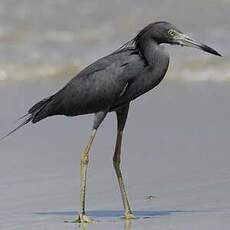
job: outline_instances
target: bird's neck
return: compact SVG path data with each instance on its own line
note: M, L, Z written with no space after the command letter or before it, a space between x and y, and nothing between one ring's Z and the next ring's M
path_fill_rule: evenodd
M156 42L150 38L143 38L138 42L137 47L139 50L141 54L145 60L148 64L148 65L152 66L156 63L156 59L158 54L159 48L162 49L157 42Z

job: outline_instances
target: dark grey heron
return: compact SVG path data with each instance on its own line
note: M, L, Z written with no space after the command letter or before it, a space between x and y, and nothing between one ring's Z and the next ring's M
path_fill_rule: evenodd
M120 168L120 160L122 136L128 113L130 102L158 85L164 77L168 68L169 62L169 57L162 44L165 43L198 48L214 55L221 56L217 51L191 38L180 31L175 26L168 22L161 21L150 24L141 30L135 37L113 53L98 60L84 69L79 73L63 88L55 94L35 104L28 112L26 119L22 124L11 132L8 135L29 122L35 123L50 116L59 115L74 116L93 113L95 114L93 126L86 146L80 156L80 213L76 220L81 223L90 221L85 212L85 202L86 180L87 168L89 160L89 151L95 136L98 128L106 116L108 112L115 112L117 116L117 136L114 155L113 162L120 189L124 211L124 219L130 219L135 218L131 210L127 196Z

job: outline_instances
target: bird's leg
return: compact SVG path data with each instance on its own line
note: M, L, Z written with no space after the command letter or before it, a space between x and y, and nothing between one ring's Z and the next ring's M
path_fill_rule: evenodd
M88 142L83 151L80 157L80 213L75 222L82 223L87 223L91 222L91 219L86 215L85 210L85 199L86 185L86 181L87 171L89 160L89 151L96 134L97 129L102 122L107 113L104 112L100 112L96 114L95 115L94 125L89 138Z
M121 148L123 131L127 117L129 106L128 104L127 106L123 107L117 111L116 111L118 123L117 137L116 142L115 150L113 158L113 163L118 181L122 198L122 200L124 208L124 218L127 219L135 219L135 217L132 213L127 196L127 194L126 192L120 167L120 160Z
M96 129L93 129L91 132L88 142L80 156L80 213L76 221L77 222L82 223L86 222L87 223L91 222L90 218L86 216L85 211L85 200L86 182L87 171L89 159L89 151L92 144L94 138L96 134Z
M132 214L132 213L127 196L126 189L125 191L125 186L123 180L122 174L120 168L120 159L121 149L122 137L123 131L119 131L118 129L117 133L117 137L115 151L113 159L113 163L118 181L122 198L122 200L124 208L124 218L127 219L132 219L136 217Z

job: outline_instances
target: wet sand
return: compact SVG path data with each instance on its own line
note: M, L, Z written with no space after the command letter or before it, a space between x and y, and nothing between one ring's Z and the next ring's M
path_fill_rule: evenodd
M206 83L191 83L172 81L165 81L158 87L132 104L125 132L122 159L122 167L132 208L139 219L127 222L119 218L122 214L121 202L117 184L112 165L112 157L115 139L115 116L111 114L106 119L99 130L90 154L90 165L88 177L87 198L86 202L87 210L96 222L85 227L89 229L123 229L127 230L142 229L173 229L177 230L204 229L229 229L230 223L230 160L229 147L230 125L230 108L229 104L230 84ZM43 121L35 125L29 125L3 141L0 146L0 229L11 230L78 229L78 225L70 223L76 216L79 206L79 155L86 141L92 122L92 115L73 118L55 117ZM61 87L67 79L48 80L17 82L4 81L0 86L1 122L1 136L13 126L13 121L23 114L36 101L51 94Z

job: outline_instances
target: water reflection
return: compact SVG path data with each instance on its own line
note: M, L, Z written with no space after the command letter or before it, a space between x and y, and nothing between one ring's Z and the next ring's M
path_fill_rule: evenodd
M131 230L132 220L124 220L124 228L122 229L127 230ZM87 230L87 228L89 224L90 223L81 223L80 225L79 223L79 228L82 230Z
M123 215L123 210L94 210L92 211L88 211L87 214L92 218L93 222L94 223L81 223L76 225L82 230L87 230L88 226L88 225L92 226L92 224L118 224L123 223L123 229L126 230L131 230L133 222L141 220L154 218L159 217L174 215L184 214L189 213L197 213L210 212L210 210L170 210L148 211L134 211L134 215L138 218L134 220L126 220L121 218ZM34 214L43 215L58 215L65 216L66 219L69 215L70 217L71 215L70 221L64 221L67 223L73 223L71 220L72 219L79 214L78 213L74 211L53 211L55 212L49 211L51 212L38 212Z
M130 230L131 228L131 226L132 220L125 220L124 225L124 230Z

